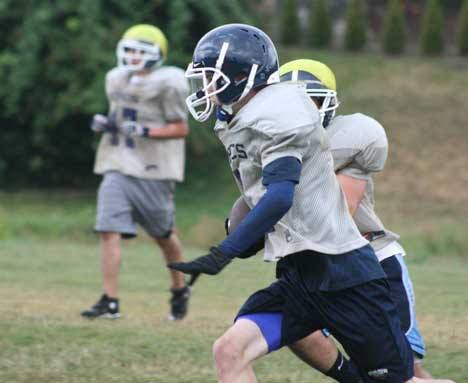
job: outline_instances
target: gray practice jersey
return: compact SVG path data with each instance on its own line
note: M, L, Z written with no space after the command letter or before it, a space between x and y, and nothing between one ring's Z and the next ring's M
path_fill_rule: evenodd
M187 120L187 111L185 102L188 92L188 86L183 70L175 67L160 67L144 77L132 75L126 68L115 68L106 75L106 93L110 104L109 119L113 120L118 126L125 120L137 121L145 126L159 127L163 128L167 123L182 120ZM131 176L148 179L153 179L182 181L184 176L185 150L185 138L160 139L139 137L126 137L118 133L104 133L99 144L94 169L95 173L100 174L113 170Z
M289 156L296 157L302 164L301 179L295 189L294 200L291 208L265 237L265 260L273 261L290 254L305 250L310 250L330 254L340 254L362 247L368 243L360 234L350 215L342 192L335 175L328 140L322 127L317 109L304 91L293 84L281 83L266 87L256 95L237 113L229 124L218 121L215 127L215 132L225 146L236 181L245 201L251 208L258 203L266 190L262 183L262 168L278 158Z
M372 178L372 174L383 170L387 156L388 148L388 141L383 127L375 120L365 115L359 113L350 115L335 117L326 130L330 140L331 149L334 161L335 171L340 174L367 181L364 196L355 213L354 219L359 229L362 234L373 232L378 233L375 240L371 241L372 247L377 251L398 239L398 235L386 229L374 210L374 184Z

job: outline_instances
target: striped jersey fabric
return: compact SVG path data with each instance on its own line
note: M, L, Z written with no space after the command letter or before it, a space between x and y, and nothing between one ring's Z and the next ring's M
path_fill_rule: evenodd
M135 121L145 126L159 127L163 128L170 122L181 120L186 121L188 113L185 101L189 91L188 84L182 69L168 66L164 66L156 69L147 75L137 77L125 68L115 68L108 72L106 78L106 92L109 103L109 118L118 126L125 120ZM158 139L141 137L126 137L118 133L103 133L97 152L94 170L95 174L103 174L109 171L118 171L125 175L148 179L182 181L184 177L185 155L185 138Z
M335 175L328 139L324 130L321 126L318 110L303 90L292 84L281 83L268 86L260 91L240 109L229 123L218 121L215 127L215 132L225 147L234 177L241 193L246 202L251 208L256 205L266 190L262 183L262 168L277 159L288 156L296 157L302 164L301 179L295 190L293 205L283 218L278 222L266 236L264 258L268 261L274 261L290 254L305 250L311 250L327 254L342 254L363 246L368 243L360 234L350 215L342 192Z
M372 178L372 174L382 171L386 162L388 150L388 142L384 128L375 119L360 113L350 115L336 116L326 130L329 139L336 172L358 179L367 180L364 196L354 215L354 219L361 233L378 233L370 243L376 252L399 239L398 235L386 229L375 211L374 183Z

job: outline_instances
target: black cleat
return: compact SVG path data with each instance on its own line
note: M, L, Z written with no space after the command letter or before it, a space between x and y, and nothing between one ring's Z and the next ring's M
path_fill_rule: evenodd
M170 320L179 320L183 319L186 315L188 310L188 302L191 295L191 290L189 286L185 286L179 289L175 289L171 288L172 296L170 300L171 311L168 318Z
M82 316L89 319L101 318L112 319L116 319L120 317L119 306L119 300L115 298L108 298L107 294L103 294L99 300L90 308L82 311L80 314Z

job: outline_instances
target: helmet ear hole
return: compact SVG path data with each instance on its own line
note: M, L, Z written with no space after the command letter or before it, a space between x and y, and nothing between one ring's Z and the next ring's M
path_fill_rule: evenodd
M246 81L247 81L248 77L248 75L242 72L241 72L234 76L234 84L237 86Z

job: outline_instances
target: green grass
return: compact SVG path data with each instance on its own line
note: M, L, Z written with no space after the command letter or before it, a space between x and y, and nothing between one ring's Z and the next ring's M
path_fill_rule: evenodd
M234 263L220 277L202 277L195 288L189 317L181 323L172 323L165 320L168 309L168 280L163 262L152 242L141 240L127 244L124 249L124 261L121 276L121 299L123 318L117 321L86 321L79 318L79 311L92 303L97 298L100 288L97 253L97 243L86 243L70 240L32 240L12 239L3 241L0 250L0 295L2 304L0 318L0 381L7 383L115 382L168 383L182 382L203 383L215 381L211 350L212 343L230 324L238 308L251 292L268 284L273 278L273 265L264 263L258 258ZM428 346L427 367L437 376L448 376L460 382L467 381L468 339L468 298L465 292L467 261L459 258L447 257L443 259L431 258L422 263L409 262L417 292L419 320ZM266 357L255 365L260 381L269 382L329 382L296 360L286 349ZM186 256L193 257L200 254L200 250L186 248Z

